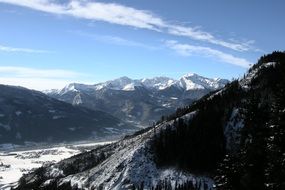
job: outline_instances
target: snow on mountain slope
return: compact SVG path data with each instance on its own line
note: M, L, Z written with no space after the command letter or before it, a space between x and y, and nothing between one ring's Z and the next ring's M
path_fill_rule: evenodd
M141 79L140 82L146 87L151 89L162 90L166 88L171 86L177 82L176 80L166 77L154 77L156 78L148 79Z
M219 79L212 79L200 76L196 74L191 73L186 75L185 75L179 80L179 84L182 88L186 90L205 89L210 89L212 90L222 88L228 81L224 79L223 80Z
M200 176L192 174L188 172L182 171L175 168L158 168L154 161L154 156L150 150L151 146L151 142L157 132L161 130L165 130L168 125L172 125L174 121L170 121L161 123L154 128L148 130L143 133L128 137L122 140L104 147L100 149L96 149L90 152L67 159L48 167L44 174L44 179L41 183L41 187L49 188L52 185L56 183L58 189L68 184L72 187L76 187L80 189L97 189L114 190L139 188L143 183L144 189L150 189L162 183L166 180L170 183L173 189L177 185L190 181L195 185L197 184L201 184L201 189L208 187L213 187L213 180L205 176ZM85 165L79 166L78 172L70 174L65 172L70 165L77 165L78 161L82 163L85 158L89 157L95 159L97 155L103 154L104 153L107 158L100 163L85 169ZM191 119L195 113L195 112L183 116L184 119ZM32 183L38 178L35 176L31 178L27 177ZM29 185L29 180L25 182Z
M69 84L61 90L54 90L49 93L58 93L62 95L66 93L71 91L74 92L87 91L91 90L91 91L95 89L94 85L81 84L77 83L73 83ZM45 90L44 92L46 92Z
M73 83L58 91L53 91L46 94L52 97L65 102L95 110L103 111L128 122L145 126L159 119L163 115L169 114L179 107L186 104L190 104L194 101L200 98L211 91L222 87L229 81L222 79L211 79L200 76L196 74L187 74L179 80L175 80L167 77L157 77L150 79L146 79L134 80L127 77L123 77L94 85L86 85Z
M227 151L232 152L236 152L239 148L240 141L241 135L241 131L244 126L244 119L241 113L239 112L241 112L238 108L234 108L232 111L230 118L226 125L224 129L224 134L226 142L226 147Z
M72 187L82 189L139 189L144 188L149 190L162 182L166 187L170 181L171 188L159 188L162 189L171 189L178 184L188 182L195 184L204 184L194 189L234 189L231 187L236 185L236 189L263 189L261 188L251 188L251 183L261 183L261 187L278 187L273 189L282 189L284 182L281 177L276 183L276 176L285 175L279 170L271 167L271 163L275 166L282 167L284 155L283 141L279 141L284 135L283 120L279 121L284 112L284 77L284 64L277 64L275 69L261 70L254 72L254 68L244 79L234 81L221 90L211 95L205 97L191 105L180 109L153 127L136 133L117 142L91 151L63 161L46 168L39 174L40 170L24 177L18 189L20 190L26 187L40 187L60 189L64 187ZM215 176L215 182L206 176L197 176L174 168L179 165L187 171L186 163L190 165L194 163L203 168L208 168L212 170L201 170ZM238 143L242 138L247 141L240 149L238 154L231 154L226 148L232 148L231 142ZM166 163L168 157L174 158L174 162L158 166L157 160L161 155ZM261 176L271 175L270 184L257 180ZM239 82L248 79L249 88L245 89ZM238 136L241 128L250 129L243 131L242 136ZM152 146L153 141L158 144L158 150ZM267 97L273 97L275 93L276 98L275 102ZM271 114L274 108L277 115L277 121L275 114ZM271 126L272 121L280 123ZM272 159L264 159L263 154ZM266 68L276 64L267 65L265 61ZM272 141L278 136L278 142ZM214 168L210 167L208 163L213 164ZM264 171L259 166L266 167ZM189 166L188 171L193 171ZM245 121L253 121L248 123ZM222 161L222 165L218 164Z
M81 91L96 90L100 90L105 88L109 89L118 90L130 91L135 89L134 86L142 86L148 89L157 90L163 90L172 86L180 87L185 90L208 89L212 90L220 88L230 81L223 79L212 79L200 76L196 74L191 73L183 76L178 80L166 77L156 77L149 79L143 78L145 79L131 79L127 77L123 77L105 82L92 85L87 85L75 83L70 84L61 90L47 90L43 92L48 93L56 93L64 94L69 91L73 91L76 92Z
M26 148L23 150L4 149L4 151L0 150L0 190L9 190L14 183L15 185L22 175L27 173L34 169L46 164L51 163L55 163L84 151L94 149L92 148L102 145L109 144L112 142L99 142L97 143L82 143L66 145L62 145L49 148L36 149L30 148L30 150ZM20 149L20 146L17 148Z
M124 76L117 79L108 81L103 83L95 84L96 88L96 90L100 90L104 88L116 90L123 90L127 91L134 90L134 87L137 86L141 86L140 82L137 80L133 80L129 78Z
M255 68L251 69L245 77L246 78L241 79L239 83L240 83L240 84L244 89L248 89L251 82L254 78L258 76L259 75L257 75L260 70L260 69L264 68L275 67L276 63L277 62L267 62L269 63L262 64L259 66Z
M133 83L129 83L131 84L126 84L128 85L124 86L122 90L127 91L131 91L135 90L135 84Z

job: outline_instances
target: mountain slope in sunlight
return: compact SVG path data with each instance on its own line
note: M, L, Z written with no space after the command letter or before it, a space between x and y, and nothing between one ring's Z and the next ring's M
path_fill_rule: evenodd
M113 80L93 85L89 85L73 83L60 90L52 90L46 91L47 95L72 104L86 107L90 109L103 111L113 115L126 121L140 125L147 125L160 119L161 115L166 115L172 113L178 107L187 104L189 104L210 92L224 87L229 81L224 79L212 79L200 76L196 74L188 74L176 80L166 77L157 77L150 79L146 79L134 80L127 77L123 77Z
M177 110L174 114L164 117L163 121L152 127L143 130L112 144L95 149L89 152L78 155L55 164L45 166L21 178L18 189L150 189L280 189L284 188L284 139L284 116L285 52L275 52L261 58L257 64L252 67L243 79L234 81L219 91L209 94L193 104Z

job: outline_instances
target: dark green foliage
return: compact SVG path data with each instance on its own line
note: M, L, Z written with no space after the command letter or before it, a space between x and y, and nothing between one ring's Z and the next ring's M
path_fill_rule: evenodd
M152 127L148 127L135 132L134 133L130 135L126 135L124 138L124 141L126 139L130 139L137 136L142 134L152 129L153 129L154 126L150 126Z
M230 84L226 86L225 90L218 96L209 99L210 95L204 97L192 105L177 109L176 113L164 118L161 122L166 121L175 120L173 126L167 126L165 130L157 131L156 137L153 143L156 155L156 161L160 167L174 166L192 171L203 172L213 171L217 167L216 177L217 189L285 189L285 78L285 52L273 52L272 54L261 57L257 64L252 67L249 72L255 71L255 77L251 79L248 90L244 90L240 88L238 81L234 81ZM226 124L231 112L234 107L240 107L244 117L244 126L241 132L240 150L236 153L225 154L223 128ZM196 116L188 122L182 119L176 119L195 110L198 110ZM265 64L270 62L275 62L271 65Z
M261 56L257 63L258 64L253 65L249 70L249 72L261 66L262 64L270 62L280 62L284 61L285 57L285 55L284 51L275 51L270 54L265 55Z
M152 142L152 150L155 156L156 163L161 167L175 167L193 172L209 174L213 176L216 184L216 189L227 190L252 190L256 189L260 190L267 189L265 190L285 189L285 69L285 53L279 52L275 52L269 55L264 56L259 60L257 65L253 66L255 76L248 83L248 88L242 88L237 80L227 85L219 94L214 96L208 95L193 104L193 105L178 109L175 113L169 116L163 117L159 123L165 125L165 129L159 130L154 130L155 137ZM83 158L75 156L61 165L65 175L76 173L92 168L113 153L105 145L102 149L98 149L90 154L85 154ZM228 121L234 108L238 108L241 112L244 125L241 131L240 145L236 152L228 152L225 148L225 143L224 128ZM29 189L33 188L37 189L46 180L41 169L20 180L20 189ZM187 181L182 184L176 184L174 189L184 190L212 188L201 182L195 184L191 181ZM151 189L172 189L169 181L166 178ZM182 117L183 115L195 111L194 117L190 120ZM134 185L132 189L144 189L144 183ZM72 187L67 183L62 188L76 189L78 187ZM58 187L54 188L57 179L51 184L50 189L61 189ZM165 121L175 120L173 124L166 126ZM151 129L149 128L134 134L139 135ZM277 64L269 65L264 65L268 62L274 62ZM29 183L29 179L33 179L34 183ZM121 142L110 145L115 146ZM104 155L98 154L104 151Z
M240 88L238 81L235 81L226 87L228 90L210 99L207 97L197 102L193 105L182 109L178 109L176 113L168 118L176 118L183 114L196 110L198 111L192 120L175 119L173 126L167 126L165 130L159 131L153 143L156 154L156 160L159 166L176 166L185 170L188 170L200 172L207 172L215 169L217 163L223 156L225 151L223 129L229 116L229 113L237 104L243 96L243 92Z
M202 181L198 181L195 183L192 182L194 181L188 180L182 183L178 183L176 182L174 187L172 187L170 180L166 179L165 180L159 181L157 185L156 186L151 188L153 190L200 190L202 188L207 189L211 189L206 183Z
M60 170L61 168L66 176L72 174L81 172L91 168L97 165L107 158L107 156L102 152L100 152L100 153L96 155L92 153L88 153L81 159L76 159L71 163L67 163L60 165Z
M268 189L272 190L279 189L285 189L285 112L285 57L285 53L279 52L273 52L272 54L262 57L259 61L257 65L252 68L259 70L250 85L250 89L247 93L247 99L245 107L246 112L245 125L242 132L242 146L239 152L233 155L229 155L221 162L217 171L216 180L218 189L249 189ZM269 67L263 65L269 62L275 62L275 64Z
M45 177L44 175L46 171L44 167L39 167L41 168L36 169L32 176L24 175L20 178L19 183L20 184L22 184L18 186L20 187L15 188L18 189L27 190L36 189L40 186L45 179Z

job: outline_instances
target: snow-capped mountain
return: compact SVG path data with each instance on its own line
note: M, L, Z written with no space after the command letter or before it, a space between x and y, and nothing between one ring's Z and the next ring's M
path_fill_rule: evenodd
M47 91L46 94L54 98L71 103L74 105L80 105L91 109L104 111L124 120L140 124L147 125L152 122L158 120L161 115L167 114L172 112L179 106L193 102L209 92L222 88L229 81L224 79L212 79L200 76L196 74L188 74L177 80L166 77L157 77L150 79L136 79L134 80L127 77L123 77L94 85L89 85L73 83L60 90Z
M100 147L89 152L78 155L55 164L45 166L23 177L17 189L102 189L106 190L133 189L195 189L199 190L222 189L284 189L284 163L285 157L284 146L285 140L284 136L285 108L284 96L285 86L285 52L275 52L272 54L262 57L243 79L234 81L221 90L209 94L191 105L178 109L174 114L170 115L152 127L143 130L112 144Z
M179 83L178 81L179 86L186 90L190 90L205 89L214 90L219 89L225 86L229 81L224 79L218 79L220 78L214 79L212 79L200 76L196 74L190 73L191 74L184 75L184 76L180 78Z
M96 111L81 107L76 107L69 104L50 97L43 93L19 87L0 85L0 143L22 143L26 141L47 142L53 142L85 139L91 137L105 137L111 135L118 135L128 129L134 129L133 127L107 113L100 111ZM80 102L80 98L75 97L75 101Z
M143 87L150 90L163 90L172 87L179 87L184 90L188 91L189 90L215 90L221 88L230 81L229 80L216 78L214 79L203 77L194 73L190 73L183 76L178 80L166 77L156 77L149 79L146 78L142 79L131 79L125 76L117 79L93 85L89 85L76 83L72 83L68 85L61 90L55 90L57 89L43 91L48 94L62 94L66 93L70 91L81 91L109 89L126 91L135 90L135 87Z
M140 82L147 88L151 89L162 90L167 88L171 86L176 84L177 82L176 80L166 77L154 77L156 78L148 79L141 79Z

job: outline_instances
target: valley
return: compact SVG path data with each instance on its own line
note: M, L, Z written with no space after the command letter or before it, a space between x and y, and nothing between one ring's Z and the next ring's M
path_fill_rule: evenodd
M202 1L140 0L0 0L0 190L285 190L285 24L285 0L265 1L246 1L206 0Z
M14 145L10 144L2 145L0 151L0 189L9 190L11 186L16 185L18 181L23 174L27 174L33 170L42 166L47 165L58 162L62 160L73 156L77 154L85 152L100 146L112 143L114 141L107 141L105 142L77 142L65 144L61 144L47 145L47 144L28 146Z

